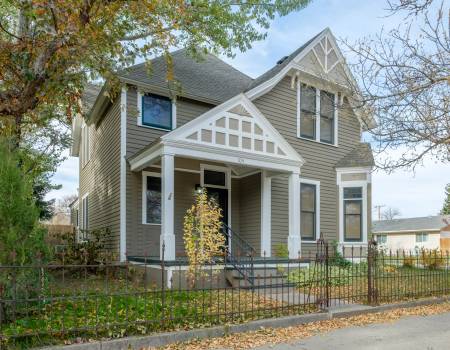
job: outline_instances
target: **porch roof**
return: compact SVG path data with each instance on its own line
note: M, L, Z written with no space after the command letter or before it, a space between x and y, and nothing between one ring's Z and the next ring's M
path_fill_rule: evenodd
M170 154L181 157L217 161L234 165L247 166L276 171L299 173L304 160L295 150L279 133L244 94L240 94L232 99L212 109L184 125L157 139L127 159L132 171L139 171L155 162L164 154Z

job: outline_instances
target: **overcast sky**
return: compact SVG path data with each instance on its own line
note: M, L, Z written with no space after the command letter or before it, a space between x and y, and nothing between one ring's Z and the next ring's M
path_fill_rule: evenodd
M363 1L359 0L316 0L304 10L276 20L273 24L265 41L256 43L251 50L244 53L238 53L234 59L224 59L238 69L255 78L270 68L282 57L288 55L324 28L329 27L337 38L355 40L364 36L376 34L382 27L388 29L399 25L403 20L400 15L392 16L387 16L386 3L382 0ZM415 172L398 171L392 174L377 171L373 175L373 205L381 205L398 208L403 217L425 216L437 214L442 207L445 184L450 182L450 165L443 165L430 160L426 160L423 167L418 167ZM76 193L78 186L78 158L69 157L59 168L53 179L55 183L62 185L62 189L50 193L49 198L61 198L62 196Z

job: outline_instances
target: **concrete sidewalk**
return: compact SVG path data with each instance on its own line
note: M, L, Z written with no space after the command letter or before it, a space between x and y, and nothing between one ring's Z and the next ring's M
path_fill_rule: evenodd
M406 317L391 323L373 324L361 327L351 327L337 330L320 335L288 343L264 346L256 349L263 350L372 350L446 350L450 349L450 313L441 314L423 317L416 316Z

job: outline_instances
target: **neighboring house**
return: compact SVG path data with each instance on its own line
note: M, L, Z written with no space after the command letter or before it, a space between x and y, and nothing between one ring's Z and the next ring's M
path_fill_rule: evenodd
M439 216L434 216L411 218L376 221L373 221L372 232L376 240L381 247L394 251L401 250L413 251L423 249L441 249L441 236L443 228L448 225L445 220L450 220L450 216L437 215Z
M152 74L148 76L146 64L138 64L119 74L121 93L112 100L106 94L107 88L88 87L85 93L86 122L79 117L74 119L72 155L80 158L79 191L79 227L86 230L108 226L113 234L108 247L119 251L121 260L150 256L157 260L161 258L161 246L165 243L165 261L185 257L183 242L183 218L194 199L194 191L200 187L206 187L210 196L215 197L223 210L224 222L238 235L254 247L258 256L272 257L275 245L286 244L291 258L306 256L314 250L321 233L328 241L335 240L346 246L366 246L371 225L371 174L373 159L369 145L361 142L362 132L375 125L370 116L352 108L349 84L352 78L331 31L326 29L288 56L283 58L271 69L254 80L211 54L198 62L186 56L184 49L173 53L174 75L182 89L170 88L166 78L166 61L160 57L152 60Z

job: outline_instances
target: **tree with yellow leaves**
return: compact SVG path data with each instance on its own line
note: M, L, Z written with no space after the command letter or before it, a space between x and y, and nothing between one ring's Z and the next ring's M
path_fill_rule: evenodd
M184 218L184 238L185 250L189 261L188 276L193 284L201 271L203 265L213 262L214 257L218 255L223 255L223 250L225 243L225 237L221 230L221 221L222 215L221 210L215 200L208 198L206 188L195 194L195 203L188 209Z

